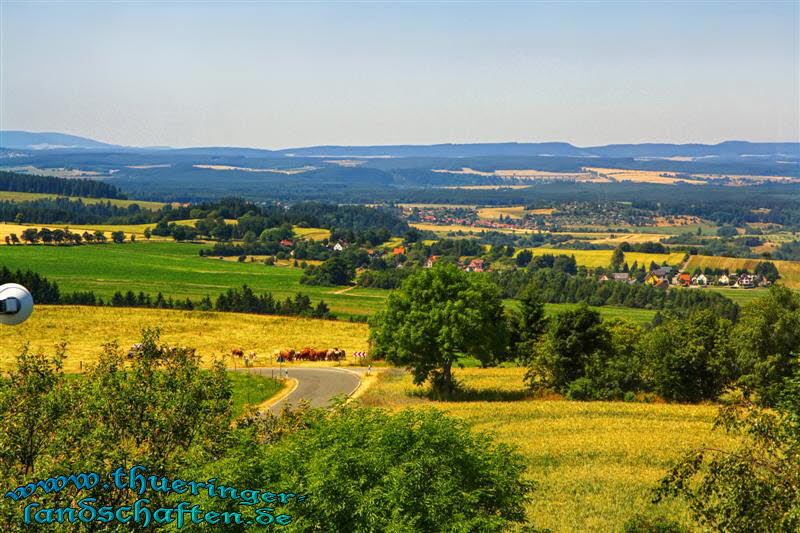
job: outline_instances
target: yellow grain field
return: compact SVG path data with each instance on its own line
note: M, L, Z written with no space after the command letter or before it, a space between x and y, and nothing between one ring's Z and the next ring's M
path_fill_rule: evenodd
M680 181L693 184L705 184L706 181L695 179L687 179L675 178L676 173L672 172L632 170L594 167L584 167L585 170L597 176L606 178L617 181L627 181L647 183L673 184Z
M405 407L434 407L470 421L476 429L494 433L499 441L517 446L529 463L527 476L540 484L527 508L529 519L534 526L561 532L620 531L623 523L637 512L659 511L689 524L689 516L680 502L672 501L653 507L650 491L684 451L703 445L725 448L734 442L725 435L711 430L716 407L709 405L679 405L609 402L577 402L561 400L537 400L529 398L523 384L524 368L458 369L455 374L468 390L467 397L457 402L434 402L420 396L421 389L412 385L409 374L395 370L382 373L361 398L362 404L393 409Z
M319 241L330 238L331 234L330 230L322 228L302 228L297 226L293 226L293 231L296 236L300 238Z
M482 208L478 209L478 217L484 219L499 219L501 215L504 217L510 217L514 219L522 219L525 214L540 215L552 215L555 211L555 209L542 209L526 210L524 206L509 206L505 207L500 207Z
M159 326L162 330L162 341L195 347L205 363L236 348L257 353L256 365L267 365L276 350L291 348L300 349L304 347L323 348L339 347L347 351L348 357L354 351L367 351L368 325L359 323L288 317L194 311L71 306L42 306L37 306L31 318L21 326L0 330L0 368L7 369L21 347L27 342L32 349L52 353L54 344L64 341L68 346L65 370L69 372L79 371L81 365L95 361L104 343L116 339L122 347L128 348L137 341L141 328ZM234 364L229 358L227 364Z
M556 255L574 255L578 266L597 267L606 267L610 264L613 250L573 250L553 248L529 248L535 256L547 254ZM677 265L681 263L685 254L681 252L666 254L657 254L633 252L627 252L625 255L625 260L630 266L635 262L648 266L652 261L660 265L665 261L670 265Z

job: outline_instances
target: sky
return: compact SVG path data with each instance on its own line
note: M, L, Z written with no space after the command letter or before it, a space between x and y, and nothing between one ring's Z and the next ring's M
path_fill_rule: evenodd
M351 145L567 141L579 146L643 142L800 141L800 2L335 2L20 2L0 0L0 129L63 132L130 146L238 146L276 148L329 144Z

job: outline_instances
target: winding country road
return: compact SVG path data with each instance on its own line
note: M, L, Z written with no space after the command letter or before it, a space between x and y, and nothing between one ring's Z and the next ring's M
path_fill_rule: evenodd
M248 371L265 376L278 376L281 370L286 374L288 369L288 377L296 379L298 383L297 387L287 396L270 407L272 413L277 413L288 402L295 406L302 399L309 400L312 407L323 407L329 405L331 398L341 394L350 395L357 389L361 381L359 370L347 370L339 368L321 367L317 368L303 367L266 367L262 368L252 368Z

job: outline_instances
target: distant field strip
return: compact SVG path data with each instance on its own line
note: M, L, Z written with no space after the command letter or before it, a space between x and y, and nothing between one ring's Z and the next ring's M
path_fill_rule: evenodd
M593 167L586 167L583 169L597 176L618 181L626 181L646 183L674 184L678 182L682 182L694 184L705 184L706 181L695 179L691 179L675 178L676 172L651 171L633 170Z
M126 200L102 198L96 198L69 196L62 196L54 194L44 193L35 193L8 191L0 191L0 201L24 202L45 199L65 198L73 201L80 200L85 204L109 203L116 206L126 208L134 204L139 205L142 209L153 210L161 209L167 203L135 200Z
M243 167L223 165L217 165L197 164L192 166L201 169L219 170L223 171L227 170L231 170L249 172L264 172L285 174L290 175L297 174L316 169L316 167L308 166L292 169L273 169L261 168Z
M497 177L505 179L528 180L557 180L606 182L610 180L601 177L584 172L580 173L552 172L530 169L500 169L492 171L480 171L467 167L463 167L459 170L437 169L432 169L433 172L470 175L475 175L487 177Z
M590 267L606 267L610 264L613 250L576 250L552 248L529 248L535 256L547 254L556 255L574 255L578 265ZM665 261L670 265L677 265L681 263L685 254L681 252L666 254L659 254L632 252L627 252L625 255L625 260L630 266L634 261L647 267L652 261L660 265Z
M555 209L542 209L526 210L524 206L511 206L507 207L502 207L482 208L478 209L478 217L485 219L499 219L501 215L505 217L510 217L514 219L522 219L525 214L540 215L552 215L555 211Z

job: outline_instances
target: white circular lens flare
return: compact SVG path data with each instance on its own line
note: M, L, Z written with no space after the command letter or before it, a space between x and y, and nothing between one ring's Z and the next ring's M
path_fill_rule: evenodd
M25 287L12 283L0 285L0 324L12 325L16 325L21 323L28 319L33 310L33 299L31 294Z

